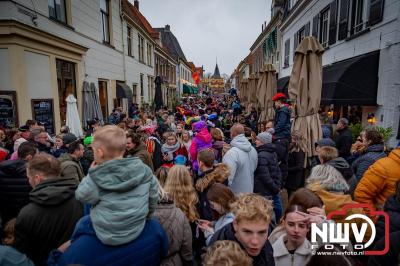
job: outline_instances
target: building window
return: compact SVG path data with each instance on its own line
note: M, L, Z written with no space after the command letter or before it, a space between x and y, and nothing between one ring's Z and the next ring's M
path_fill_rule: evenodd
M60 112L61 123L64 124L66 123L66 110L67 109L66 102L66 98L71 94L77 97L76 92L75 64L71 62L66 61L57 59L56 62L57 79L58 89L59 104Z
M152 66L152 46L151 44L147 44L147 64L150 66Z
M108 43L110 43L109 21L109 1L107 0L100 0L100 7L102 26L102 38L103 42Z
M131 27L127 26L127 51L129 56L132 56L132 31Z
M138 103L137 92L137 84L135 83L134 82L132 86L133 92L133 103Z
M327 47L328 46L329 20L330 14L330 10L329 8L321 12L320 17L320 27L319 40L321 44L323 47Z
M63 23L67 23L66 18L66 7L65 0L48 0L49 14L50 17L54 19Z
M108 98L107 85L107 81L101 80L98 81L99 89L99 98L103 119L106 119L108 116Z
M144 87L143 83L144 75L142 74L140 74L140 96L143 97L144 95Z
M353 26L352 31L354 34L359 32L365 29L367 18L367 8L368 6L365 0L353 0L352 3L352 24Z
M290 48L290 39L289 39L285 41L285 45L284 58L284 67L288 67L289 66L289 62Z
M138 45L139 57L139 61L143 63L144 63L144 38L142 36L138 35Z

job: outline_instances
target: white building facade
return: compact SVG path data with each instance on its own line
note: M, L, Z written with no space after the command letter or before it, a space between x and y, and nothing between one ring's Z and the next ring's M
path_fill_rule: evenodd
M400 137L399 121L400 93L400 0L303 0L295 1L288 1L280 29L281 33L281 47L279 76L280 80L286 80L286 85L292 69L295 49L303 38L310 35L315 36L326 49L323 55L323 84L322 95L323 101L333 109L338 117L348 115L351 110L358 110L363 124L367 124L367 116L375 116L377 126L389 127L393 129L394 134L389 143L393 147Z

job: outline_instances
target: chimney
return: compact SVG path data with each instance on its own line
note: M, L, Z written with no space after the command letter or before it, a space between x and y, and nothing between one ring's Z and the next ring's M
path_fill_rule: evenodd
M137 0L134 1L134 6L135 6L138 11L139 9L139 1Z
M170 25L166 24L168 25L165 25L165 31L169 32L170 30Z

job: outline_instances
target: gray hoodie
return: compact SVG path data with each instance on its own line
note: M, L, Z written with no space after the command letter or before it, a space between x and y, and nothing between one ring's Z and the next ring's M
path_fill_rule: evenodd
M229 167L230 171L230 175L228 178L228 184L231 189L236 195L240 193L252 193L254 188L254 172L257 166L258 161L258 157L257 152L255 149L243 134L240 134L233 139L230 144L232 148L227 152L223 158L223 162Z

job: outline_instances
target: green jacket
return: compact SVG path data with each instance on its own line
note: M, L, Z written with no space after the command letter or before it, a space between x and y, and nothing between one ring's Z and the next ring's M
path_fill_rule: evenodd
M75 160L69 153L63 153L58 159L61 164L61 171L60 176L63 178L73 178L79 182L81 181L84 176L83 170L81 165L79 161Z
M102 243L108 245L119 245L127 243L137 238L144 228L146 218L154 212L157 205L158 197L158 183L150 168L143 163L139 158L135 157L130 158L116 159L105 162L102 164L90 169L88 175L83 178L75 193L76 198L81 202L91 204L93 207L90 212L90 216L97 236Z

